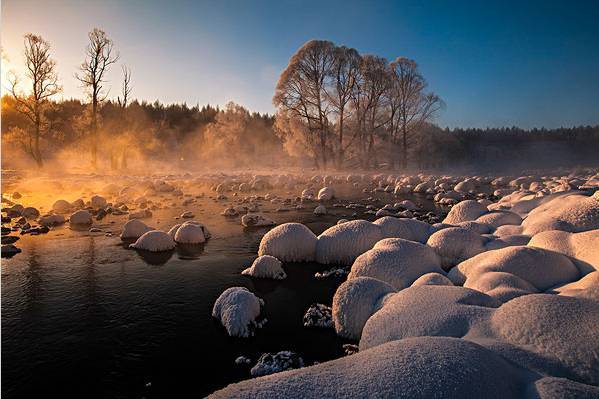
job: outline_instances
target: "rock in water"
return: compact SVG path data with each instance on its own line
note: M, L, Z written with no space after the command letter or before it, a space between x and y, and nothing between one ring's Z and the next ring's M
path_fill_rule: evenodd
M262 354L255 366L250 371L253 377L268 375L279 372L292 369L300 368L304 366L303 360L297 353L289 351L283 351L276 353L266 353Z
M310 306L306 312L303 318L304 326L307 327L333 328L334 324L332 320L332 311L331 307L323 304L315 303Z

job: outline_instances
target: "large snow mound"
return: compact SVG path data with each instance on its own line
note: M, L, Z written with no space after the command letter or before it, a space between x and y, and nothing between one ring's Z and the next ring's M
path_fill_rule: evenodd
M433 272L431 273L427 273L421 276L412 283L412 287L416 286L427 285L443 285L450 286L455 285L443 274Z
M145 233L149 231L154 230L154 228L147 225L141 221L137 219L127 221L123 226L123 229L120 238L123 239L137 239Z
M299 223L285 223L272 229L264 235L260 243L258 255L270 255L284 262L308 262L314 260L316 251L317 238L309 228Z
M146 250L152 252L157 252L168 251L174 249L176 245L170 235L162 231L158 230L152 230L145 233L137 239L135 243L131 244L130 247L135 249Z
M217 299L213 307L212 316L220 320L230 336L247 337L253 335L253 329L256 319L259 315L261 310L262 300L256 296L244 287L231 287L224 291Z
M449 272L448 276L454 283L472 285L474 281L489 272L502 272L512 274L529 283L538 290L544 291L556 285L573 281L580 278L580 272L571 260L566 256L559 253L538 248L523 246L515 246L486 252L469 259L459 264Z
M599 340L597 336L599 324L599 302L587 299L547 294L534 294L524 296L511 300L500 307L493 316L491 322L494 330L501 339L512 344L522 346L534 352L558 361L577 379L581 382L595 385L599 384Z
M463 337L476 323L486 321L500 302L480 292L467 288L451 286L434 286L420 286L408 288L390 296L381 308L369 318L363 329L360 344L360 350L364 350L387 342L404 338L418 336L440 336Z
M388 295L397 292L392 286L382 281L373 278L365 277L360 277L347 281L340 285L333 297L332 312L333 320L337 334L344 337L354 339L358 339L362 332L364 325L371 315L381 308L385 299Z
M333 226L323 232L318 238L316 249L316 262L323 264L334 264L351 265L358 256L370 249L379 241L383 238L380 226L364 220L354 220L338 225Z
M593 270L599 270L599 229L576 233L570 233L556 230L552 230L539 233L532 237L528 244L530 246L546 249L564 254L576 259L583 272L587 272Z
M528 215L522 223L524 234L533 235L543 231L552 230L559 230L571 232L578 232L599 229L599 201L595 198L583 195L569 195L567 196L562 196L542 204L530 211Z
M388 238L380 241L371 249L360 255L352 265L348 279L360 277L372 277L386 282L398 290L408 287L418 278L424 274L433 272L444 273L441 267L441 262L435 251L428 246L420 243L399 238Z
M380 226L383 238L401 238L422 243L426 243L426 242L431 234L435 229L428 223L414 219L400 218L402 219L389 216L385 216L376 220L373 223Z
M523 397L528 383L525 373L492 351L474 343L459 339L443 337L421 337L395 341L346 357L312 366L271 375L234 384L212 394L212 398L290 399L297 398L392 398L421 399L442 397L504 399Z
M461 222L470 221L474 221L482 215L488 212L487 207L480 203L474 200L466 200L460 202L452 207L447 216L443 221L443 223L450 224L456 224Z
M430 236L427 243L440 256L442 266L447 269L465 260L485 251L485 245L487 241L485 238L473 231L458 227L450 227L438 231Z
M282 267L281 261L275 257L268 255L262 255L255 259L250 268L248 268L242 271L242 274L254 277L261 278L282 279L286 279L286 274Z

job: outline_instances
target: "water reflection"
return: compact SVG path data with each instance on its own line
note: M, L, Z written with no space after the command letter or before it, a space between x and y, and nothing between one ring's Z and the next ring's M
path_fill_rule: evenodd
M137 254L143 259L143 261L150 265L159 266L166 264L170 259L174 253L174 250L157 252L153 252L145 250L136 250Z
M204 244L177 244L176 249L177 254L180 259L184 260L188 260L197 259L204 251Z

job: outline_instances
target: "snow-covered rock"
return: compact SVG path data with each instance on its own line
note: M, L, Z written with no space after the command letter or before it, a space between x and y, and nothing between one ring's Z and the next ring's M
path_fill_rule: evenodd
M578 232L599 229L599 200L593 197L589 197L584 195L569 195L558 197L542 204L530 211L522 223L524 234L533 235L543 231L552 230L559 230L571 232Z
M284 262L307 262L315 260L317 238L312 231L305 226L299 223L285 223L272 229L264 235L260 243L258 255L270 255Z
M281 261L275 257L268 255L262 255L255 259L250 268L248 268L242 271L242 274L250 276L259 278L282 279L286 278L286 274L282 267Z
M382 236L385 238L401 238L422 243L426 243L431 234L435 229L430 224L414 219L400 219L392 217L382 217L373 222L373 223L381 227Z
M435 336L462 337L478 322L487 320L493 312L501 303L485 294L474 290L462 287L426 285L407 288L397 293L389 295L381 309L372 315L364 325L360 342L360 351L391 341L414 336Z
M327 214L327 210L325 206L323 205L319 205L314 209L313 213L316 215L323 215Z
M439 397L501 399L522 397L530 376L494 352L474 343L460 339L444 337L420 337L396 341L332 361L268 376L236 383L212 394L210 398L269 399L297 399L394 397L419 399Z
M450 224L456 224L461 222L470 221L474 221L482 215L488 212L487 207L473 200L465 200L453 206L447 216L443 221L443 223Z
M359 277L372 277L388 283L397 290L408 287L417 279L424 274L433 272L438 273L444 273L441 267L441 262L439 257L432 248L423 244L399 238L388 238L380 241L371 249L359 256L353 264L348 279L350 280Z
M91 203L91 207L95 209L102 208L106 206L107 205L107 201L104 197L97 195L93 195L95 196L92 196L90 201Z
M68 201L60 199L55 202L52 206L52 210L57 213L67 213L71 209L71 205Z
M91 213L85 210L80 210L75 212L70 216L69 221L71 225L88 225L92 224L92 217Z
M286 370L302 368L304 364L303 360L297 353L289 351L281 351L277 353L266 353L262 354L255 366L254 365L250 371L252 377L256 377L268 375L281 372Z
M205 242L206 238L203 225L199 223L189 222L185 222L178 227L175 232L173 238L176 243L181 244L201 244Z
M334 191L332 187L325 187L320 190L319 189L318 195L317 197L318 201L328 201L334 198Z
M120 238L125 240L128 239L137 239L147 232L155 229L147 225L139 220L135 219L127 221L123 226L123 229Z
M514 246L482 253L459 264L449 272L448 276L454 283L477 288L481 290L491 290L487 294L502 295L508 295L503 291L510 290L523 291L527 292L544 291L554 286L573 281L581 277L578 269L568 257L559 253L538 248L523 246ZM490 272L508 273L518 278L508 278L503 274L496 274L485 277ZM493 294L494 289L500 291ZM483 282L476 282L483 278ZM529 285L536 289L531 290ZM524 280L527 284L519 280Z
M434 249L441 259L441 263L444 269L447 269L486 250L485 247L486 239L473 231L458 227L451 227L443 229L432 234L427 241L427 245Z
M230 336L247 337L253 335L253 329L256 324L256 320L259 315L263 301L244 287L231 287L224 291L218 298L213 306L212 315L220 321L227 331Z
M315 303L310 306L304 315L303 320L304 326L307 327L332 328L334 325L332 318L332 308L323 304Z
M135 243L131 244L130 247L135 249L144 250L152 252L158 252L167 251L171 250L175 248L175 243L169 234L159 230L152 230L145 233L138 238Z
M443 274L439 273L431 272L432 273L427 273L421 276L412 283L412 287L424 285L443 285L450 286L454 284Z
M383 237L381 227L365 220L356 220L333 226L323 232L318 238L316 249L316 261L322 264L335 264L350 265L361 254L372 248L376 242L380 241Z
M45 215L39 218L39 221L40 225L48 227L55 226L66 223L66 221L63 215Z
M359 277L345 282L339 286L333 298L332 310L333 320L337 334L344 337L352 339L357 339L361 336L363 327L369 318L378 310L383 306L385 299L390 294L394 294L396 291L392 286L380 280L367 277Z

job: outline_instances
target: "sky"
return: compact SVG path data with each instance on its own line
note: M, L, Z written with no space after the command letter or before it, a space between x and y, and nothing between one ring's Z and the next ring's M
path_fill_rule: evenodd
M599 124L599 0L503 1L365 1L215 0L211 1L95 0L1 0L2 88L4 93L7 72L23 73L23 35L29 32L42 35L51 44L65 98L84 98L84 93L73 75L83 60L88 32L96 26L105 30L120 53L119 63L128 65L132 71L133 97L150 101L222 105L232 100L254 111L273 112L272 97L278 76L298 48L309 39L325 39L357 49L361 54L377 54L391 60L399 56L415 59L433 91L444 100L446 107L437 117L436 123L443 127L484 127L517 126L528 128ZM119 64L109 74L110 97L116 98L122 76Z

